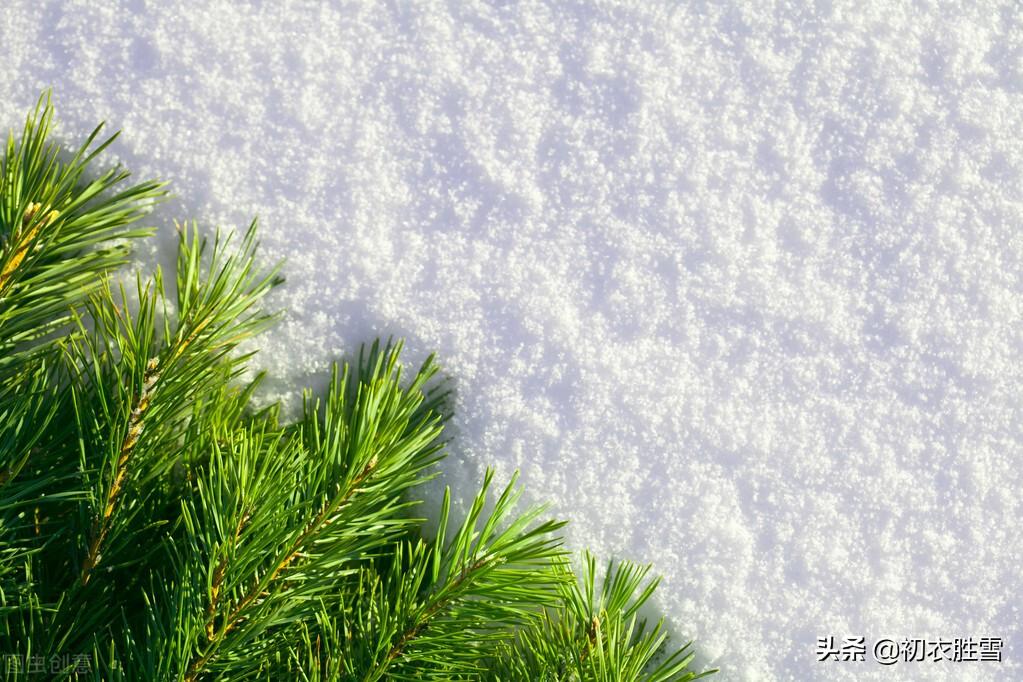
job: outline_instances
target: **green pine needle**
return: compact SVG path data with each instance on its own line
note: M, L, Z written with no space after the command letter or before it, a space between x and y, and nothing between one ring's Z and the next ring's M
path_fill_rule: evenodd
M97 143L100 127L69 156L50 140L53 110L46 93L17 139L10 135L0 169L0 646L6 679L191 680L635 680L666 682L696 679L690 646L668 648L662 621L648 627L637 614L657 586L644 569L625 562L608 564L599 593L595 560L588 554L578 575L558 533L565 523L548 518L542 508L518 509L517 475L495 496L491 469L464 518L454 520L445 490L437 534L427 540L416 512L420 484L434 476L444 450L447 392L433 357L407 377L400 362L401 343L372 343L350 364L334 364L326 396L305 395L303 415L295 424L279 424L277 405L256 409L251 402L262 375L244 384L250 354L239 349L277 318L262 308L267 293L282 282L278 269L259 264L255 221L236 243L218 231L208 243L195 223L180 225L173 292L165 291L162 273L137 278L132 293L111 283L133 240L151 233L137 224L166 193L158 181L125 186L129 174L118 168L97 175L89 165L115 138Z

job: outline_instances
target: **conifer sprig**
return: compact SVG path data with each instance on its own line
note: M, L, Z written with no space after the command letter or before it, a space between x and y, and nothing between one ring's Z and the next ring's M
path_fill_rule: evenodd
M0 168L0 384L8 380L27 354L37 350L39 343L70 322L70 312L101 284L101 275L123 264L128 249L123 240L149 235L151 230L132 226L166 195L164 183L149 181L125 187L130 174L118 166L90 180L86 174L91 162L117 138L116 134L97 144L102 124L65 161L60 146L50 141L53 112L50 95L46 92L26 121L19 143L11 132Z
M594 557L587 552L579 579L564 564L554 567L565 576L559 608L544 610L543 616L519 631L514 643L503 648L497 659L489 663L487 679L496 681L531 680L546 682L566 680L592 680L596 682L615 682L619 680L633 680L645 682L687 682L712 674L715 670L698 673L689 670L695 654L690 652L691 642L658 658L663 653L667 637L663 617L651 627L637 614L656 589L659 579L644 581L651 566L638 566L630 562L609 562L603 574L602 586L597 590L599 576Z
M325 397L306 395L300 420L281 425L276 404L257 409L251 401L262 376L243 384L250 354L240 348L274 321L262 308L267 293L281 281L277 269L259 266L254 222L235 245L219 232L208 244L194 223L179 225L178 256L170 294L159 271L127 290L110 282L127 251L122 239L149 233L134 225L164 193L160 182L120 188L128 174L116 168L92 178L88 166L113 138L93 148L99 129L66 162L48 138L53 114L47 95L29 118L20 142L8 140L0 187L0 652L46 661L45 678L107 680L208 680L289 679L375 682L379 680L690 680L688 646L655 660L666 640L661 622L648 629L636 614L657 583L641 584L647 571L625 563L609 566L602 593L595 593L595 563L589 558L579 582L559 536L563 523L546 517L542 508L517 509L516 477L492 500L492 470L461 522L451 518L450 494L445 491L437 534L427 539L416 515L418 485L433 476L445 449L446 392L432 356L411 377L402 374L400 342L365 346L353 363L334 365ZM24 670L7 670L0 675L21 680Z
M164 471L180 454L179 440L196 399L209 393L219 381L240 371L243 358L231 358L230 353L239 343L262 330L273 318L254 309L257 303L279 280L274 274L254 274L255 224L252 224L237 254L225 255L228 242L217 239L210 258L207 277L200 273L200 260L206 244L194 228L189 232L182 230L179 245L177 315L164 314L161 326L157 313L167 309L159 272L152 283L137 285L138 312L130 313L128 299L122 290L119 304L108 285L92 297L88 310L93 330L79 320L80 335L67 343L71 372L79 371L72 386L83 468L89 472L96 466L89 538L80 573L81 584L86 586L111 537L132 529L132 508L145 509L145 498L131 499L128 513L114 517L128 480ZM132 494L140 496L145 487L135 487Z
M252 640L255 633L272 628L276 623L315 618L317 599L337 586L365 562L418 525L405 512L410 503L402 498L405 491L423 480L424 470L437 459L440 415L419 419L425 398L424 385L437 370L430 358L406 389L400 385L399 345L382 349L374 343L358 373L335 367L325 406L308 400L302 427L286 442L287 453L273 453L272 462L287 462L252 478L210 468L199 489L238 479L231 489L239 499L227 505L189 504L186 519L190 533L203 536L210 528L228 536L204 541L205 546L218 548L206 563L210 589L202 629L206 637L189 666L190 675ZM242 465L247 458L237 454L223 466ZM234 514L225 519L210 516L227 507ZM270 486L261 494L247 490L249 485Z
M515 630L538 617L540 606L557 606L559 575L551 569L552 562L564 562L565 556L556 533L565 523L552 520L540 521L544 508L533 508L515 516L513 509L521 493L513 479L500 495L488 517L482 516L494 474L490 469L466 517L451 539L446 541L450 507L449 491L445 491L438 534L433 542L406 543L401 557L408 560L392 562L391 570L368 614L382 614L376 623L369 617L362 624L364 639L372 642L385 633L387 646L377 648L362 681L371 682L381 679L418 679L432 675L472 676L483 672L482 661L490 648L513 637ZM371 628L376 628L377 637L368 636Z

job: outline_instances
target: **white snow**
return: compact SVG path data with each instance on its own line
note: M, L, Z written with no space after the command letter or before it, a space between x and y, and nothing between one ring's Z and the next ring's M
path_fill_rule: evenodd
M722 680L1014 679L1023 676L1021 503L1023 426L1021 172L1023 161L1023 13L1016 2L572 2L147 1L9 0L0 9L0 123L17 126L44 87L53 86L64 140L78 140L98 119L124 131L112 152L140 175L171 179L178 199L159 210L160 237L140 259L167 262L173 250L173 217L240 226L258 213L267 255L286 257L288 284L274 302L290 310L282 326L266 337L259 363L279 378L270 394L287 397L306 384L322 385L328 363L381 333L406 337L412 362L435 349L457 388L455 436L445 478L465 500L492 462L504 479L520 467L530 498L571 519L571 545L652 563L665 578L656 600L680 638L696 637L701 663L723 667ZM816 637L1003 637L1003 663L932 663L816 662Z

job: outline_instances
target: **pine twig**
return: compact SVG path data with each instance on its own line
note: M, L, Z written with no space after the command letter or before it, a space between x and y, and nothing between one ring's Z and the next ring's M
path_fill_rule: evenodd
M405 630L402 635L389 651L385 657L382 668L386 669L392 661L399 657L408 643L417 637L428 627L431 620L454 600L457 595L459 589L471 575L499 557L487 555L478 559L470 565L463 568L453 582L445 586L448 594L436 601L424 610L422 614L416 618L416 623L411 627ZM374 675L371 671L364 679L368 681L378 679L379 675Z
M83 587L88 584L91 573L101 558L100 549L109 531L110 524L127 470L127 466L143 430L143 417L150 404L153 389L160 376L158 358L149 359L144 375L143 390L130 414L127 434L120 448L114 479L106 497L102 515L96 519L91 537L88 554L83 562L80 579Z
M194 682L206 664L212 660L224 639L245 616L245 611L293 561L299 554L309 538L318 530L330 522L329 517L347 504L376 466L378 457L373 456L354 479L343 495L324 506L316 516L296 539L270 572L263 578L257 581L249 591L231 611L221 627L216 633L216 639L210 642L206 652L189 664L185 677L186 682ZM213 623L215 616L210 612L215 608L211 602L208 619L204 627L208 637L213 630Z
M214 635L214 620L220 592L220 588L227 569L227 554L225 553L215 569L211 584L211 598L207 610L207 621L205 627L205 632L208 639L212 639ZM245 511L240 516L232 537L232 547L236 547L242 532L251 517L250 512Z

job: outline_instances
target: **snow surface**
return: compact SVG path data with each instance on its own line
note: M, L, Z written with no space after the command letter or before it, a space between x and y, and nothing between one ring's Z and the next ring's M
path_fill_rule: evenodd
M666 577L656 599L679 638L696 637L701 663L723 667L722 679L1004 679L1023 678L1021 501L1023 239L1020 232L1023 107L1023 12L1017 2L543 2L77 1L7 0L0 8L0 122L16 126L44 87L54 86L63 139L76 141L99 119L125 131L113 153L141 175L172 179L178 198L156 215L162 230L142 262L167 261L173 250L172 217L241 226L258 213L267 254L287 258L288 287L274 300L290 312L266 342L259 362L280 379L271 392L282 397L322 380L328 363L381 333L407 337L410 362L435 349L457 387L455 438L445 477L464 501L492 462L504 478L520 467L530 497L571 518L571 544L651 563ZM1005 663L817 663L817 636L1003 637Z

